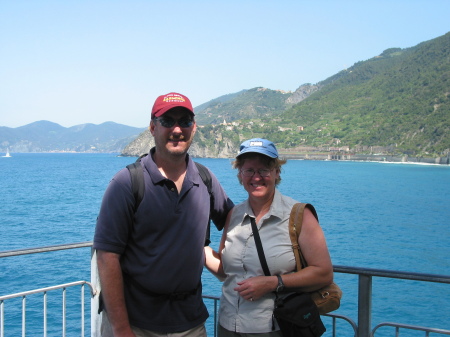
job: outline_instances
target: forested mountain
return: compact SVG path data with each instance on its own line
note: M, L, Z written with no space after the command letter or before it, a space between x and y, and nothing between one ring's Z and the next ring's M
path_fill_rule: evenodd
M266 117L270 119L283 113L288 108L301 101L319 89L319 85L303 84L293 93L280 90L272 90L265 88L259 87L248 90L243 90L237 93L225 95L210 101L199 106L195 107L196 119L197 124L201 126L228 123L236 120L260 118Z
M225 122L230 122L244 118L248 119L269 117L268 118L279 115L285 111L290 105L286 102L287 98L291 96L291 92L276 91L263 88L253 88L255 89L245 90L235 94L226 95L201 106L195 108L197 122L199 125L218 124Z
M127 126L111 122L106 122L99 125L91 124L83 124L67 128L55 123L47 121L40 121L16 128L0 127L0 151L8 149L12 152L121 152L125 146L138 136L145 129Z
M256 88L224 96L195 108L199 130L196 136L197 147L192 150L195 156L225 156L236 152L242 140L257 137L268 138L275 142L281 151L292 153L316 152L351 153L380 153L390 155L406 155L420 157L449 157L450 147L450 33L407 49L391 48L366 61L362 61L315 85L307 84L300 87L293 93L260 88ZM138 146L141 138L124 150L127 155L149 150Z
M386 50L380 55L364 62L360 62L320 83L321 89L306 100L286 111L282 116L282 121L291 121L297 125L304 125L304 130L294 142L317 146L337 144L349 146L353 149L359 145L392 147L392 151L397 151L409 154L441 154L450 149L450 33L436 39L422 43L415 47L406 49L393 48ZM287 145L286 138L281 137L277 140Z

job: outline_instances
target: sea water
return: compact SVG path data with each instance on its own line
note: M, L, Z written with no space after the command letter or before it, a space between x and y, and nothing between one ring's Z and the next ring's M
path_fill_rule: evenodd
M334 265L450 275L450 166L354 162L290 160L283 168L279 191L300 201L312 203L317 209ZM0 158L0 251L91 241L93 237L95 222L103 193L113 174L135 159L111 154L13 154L12 158ZM446 329L450 329L450 285L379 278L373 278L372 327L384 320ZM0 259L1 296L8 294L80 280L90 280L90 248L4 258ZM238 203L246 199L247 194L238 181L229 159L195 159L211 168L234 202ZM344 292L341 308L337 312L357 321L357 276L335 273L335 280ZM42 336L42 295L27 296L26 308L28 336ZM20 298L4 301L4 316L5 336L21 335L22 319ZM79 336L81 331L79 314L80 290L76 287L67 289L67 336ZM61 292L48 292L48 329L50 337L60 335L62 321ZM203 276L204 294L220 296L221 284L205 270ZM351 336L351 331L346 323L338 322L339 336ZM222 233L212 229L212 247L217 249ZM383 329L376 336L393 336L392 330ZM212 336L213 324L211 317L207 322L208 334ZM213 308L212 301L206 300L211 315ZM90 318L87 314L85 326L88 332ZM89 290L84 295L89 306ZM329 318L323 318L328 328L330 323ZM324 336L332 336L329 328ZM417 336L412 331L407 336Z

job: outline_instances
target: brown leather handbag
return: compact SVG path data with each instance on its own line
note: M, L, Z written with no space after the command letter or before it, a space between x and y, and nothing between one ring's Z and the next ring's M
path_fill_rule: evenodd
M291 210L289 222L289 231L296 262L297 270L299 270L307 266L307 263L302 254L301 249L298 243L298 239L302 226L304 209L306 208L310 209L313 214L316 218L318 220L317 212L311 204L301 203L296 203ZM342 296L342 291L337 284L333 283L329 285L310 293L312 298L319 310L320 314L324 314L338 309L340 305L340 301Z

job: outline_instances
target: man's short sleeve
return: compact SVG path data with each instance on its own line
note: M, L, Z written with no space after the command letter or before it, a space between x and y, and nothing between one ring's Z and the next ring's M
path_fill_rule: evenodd
M128 234L133 222L134 208L134 197L131 190L131 179L128 169L123 169L116 174L109 184L103 197L99 214L97 220L96 228L94 238L94 249L103 250L119 254L122 254L127 244Z

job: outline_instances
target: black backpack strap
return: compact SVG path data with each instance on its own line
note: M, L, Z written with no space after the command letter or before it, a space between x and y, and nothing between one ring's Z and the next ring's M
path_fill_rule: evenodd
M197 167L200 176L207 188L211 198L213 198L212 185L212 181L211 176L208 169L203 165L197 162L194 162ZM210 205L213 206L213 204L214 203L210 202Z
M211 214L214 208L214 195L212 191L212 181L211 176L208 169L203 165L197 162L194 162L197 167L200 176L202 180L206 186L209 194L210 196L210 213L206 234L205 242L205 246L207 246L211 243L210 236L211 218Z
M132 190L135 200L134 212L136 212L144 196L145 188L145 184L143 170L140 160L148 154L144 154L139 157L134 163L127 165L127 169L129 170L131 178L131 184Z
M127 165L127 169L129 170L131 178L131 185L133 194L135 199L135 203L134 210L136 212L144 196L145 190L145 184L143 170L140 160L148 154L144 154L137 159L134 163ZM210 196L210 217L209 217L205 241L205 246L210 245L210 235L211 213L214 207L214 195L212 191L212 181L211 176L208 169L203 165L197 162L195 162L197 168L200 176L207 189Z

